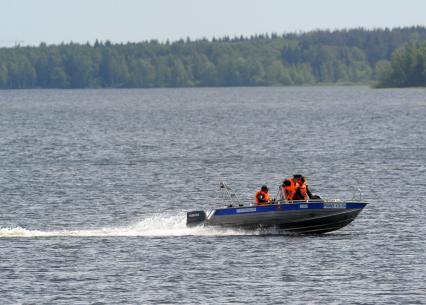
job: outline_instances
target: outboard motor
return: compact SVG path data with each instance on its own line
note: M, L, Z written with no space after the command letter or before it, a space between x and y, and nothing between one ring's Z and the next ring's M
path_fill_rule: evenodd
M204 222L206 218L206 214L205 211L189 211L191 212L187 212L187 220L186 224L188 227L192 227L203 223Z

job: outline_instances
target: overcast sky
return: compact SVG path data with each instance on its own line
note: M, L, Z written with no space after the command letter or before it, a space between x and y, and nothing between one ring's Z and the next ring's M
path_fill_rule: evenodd
M115 42L137 42L143 40L157 39L163 41L167 39L174 40L187 37L193 38L249 35L259 33L306 31L314 29L335 29L361 27L374 28L420 25L426 25L426 0L278 0L99 0L0 0L0 46L13 46L14 42L22 40L21 45L37 45L41 42L51 43L71 42L93 42L97 39Z

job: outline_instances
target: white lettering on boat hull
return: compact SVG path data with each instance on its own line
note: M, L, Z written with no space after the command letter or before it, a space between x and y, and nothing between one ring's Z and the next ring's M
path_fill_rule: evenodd
M236 213L243 213L256 212L256 208L246 208L244 209L238 209L237 208Z
M346 203L324 203L324 208L332 208L345 209L346 207Z

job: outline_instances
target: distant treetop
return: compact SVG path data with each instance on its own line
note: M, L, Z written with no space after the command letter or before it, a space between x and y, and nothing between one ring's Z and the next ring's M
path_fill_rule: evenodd
M336 31L322 30L298 33L273 34L261 34L248 37L242 36L192 40L188 38L172 42L161 42L154 40L135 43L130 42L117 44L96 40L93 44L63 43L59 45L47 45L43 42L37 47L26 47L0 48L0 88L6 89L29 88L138 88L165 87L220 86L280 86L331 83L368 83L380 80L380 86L425 86L426 27L416 27L368 30L362 28Z

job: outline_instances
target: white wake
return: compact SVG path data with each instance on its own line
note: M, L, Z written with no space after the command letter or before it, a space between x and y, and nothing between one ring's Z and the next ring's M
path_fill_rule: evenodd
M190 228L186 227L186 213L179 213L175 215L156 214L142 219L136 223L120 227L107 227L96 229L55 230L49 231L39 230L35 230L19 227L10 228L4 227L0 227L0 238L15 237L120 237L147 236L145 237L188 236L222 236L245 235L257 235L266 233L259 231L213 227L207 227L201 226Z

